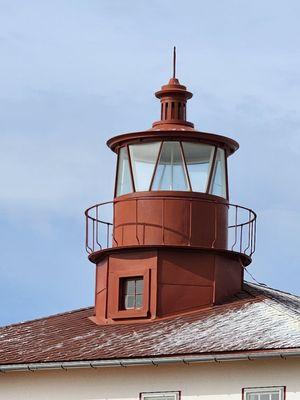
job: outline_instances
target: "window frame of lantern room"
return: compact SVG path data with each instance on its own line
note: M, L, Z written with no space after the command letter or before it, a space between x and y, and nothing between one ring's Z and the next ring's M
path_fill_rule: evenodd
M213 149L213 153L207 180L205 191L194 191L188 167L188 165L183 143L187 143L208 144L197 140L180 140L172 138L165 138L158 141L154 140L146 143L160 142L159 148L152 175L149 184L148 191L157 192L153 188L154 181L156 176L163 147L166 142L177 142L179 145L181 158L182 158L184 174L186 179L188 188L183 192L201 193L219 197L229 200L228 173L228 167L227 163L228 157L228 152L221 146L212 144L210 145ZM117 163L115 184L114 193L115 198L120 196L124 196L133 193L137 193L133 170L131 153L130 150L130 145L139 144L138 142L133 142L119 147L118 152L118 158ZM128 160L130 180L132 191L125 194L118 195L117 190L118 188L121 151L122 148L126 149ZM224 169L222 172L224 175L224 183L225 187L224 196L215 195L211 193L214 177L216 170L217 155L219 150L224 152ZM173 191L177 193L177 190Z
M178 142L180 146L180 150L184 168L184 173L185 173L189 189L184 192L201 193L216 196L211 193L210 192L212 185L216 167L216 161L217 157L218 149L224 151L224 163L225 189L225 196L217 196L227 200L229 199L228 174L228 166L227 164L228 154L225 148L212 144L210 145L213 149L212 159L210 163L210 167L207 179L205 191L194 191L193 188L188 168L183 143L194 143L207 145L208 144L197 140L171 140L171 138L166 138L160 141L160 148L158 153L157 158L153 172L152 178L150 184L149 191L153 191L153 185L157 170L163 146L165 142Z

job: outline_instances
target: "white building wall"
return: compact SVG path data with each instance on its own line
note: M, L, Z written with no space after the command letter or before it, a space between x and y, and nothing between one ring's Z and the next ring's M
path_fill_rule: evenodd
M140 392L163 391L181 391L182 400L242 400L242 387L279 386L287 386L286 400L300 400L300 359L275 360L213 363L188 365L176 365L107 368L72 370L65 371L61 370L28 372L9 372L0 374L0 400L7 400L70 400L115 400L119 399L132 400L138 400Z

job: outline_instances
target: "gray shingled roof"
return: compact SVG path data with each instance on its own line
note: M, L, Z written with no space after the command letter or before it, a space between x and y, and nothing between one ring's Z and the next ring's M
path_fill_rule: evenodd
M255 284L245 283L243 292L227 303L205 310L199 310L183 315L150 322L99 326L95 325L88 317L93 315L93 308L83 309L0 328L0 365L23 363L56 362L112 359L188 355L213 354L228 352L285 349L300 349L300 297Z

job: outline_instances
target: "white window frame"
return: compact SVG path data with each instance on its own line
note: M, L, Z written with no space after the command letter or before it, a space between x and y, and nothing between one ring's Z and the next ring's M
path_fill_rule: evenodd
M262 387L244 388L243 391L243 400L248 400L247 397L248 394L255 394L259 395L267 393L271 391L277 391L279 395L279 400L285 400L285 387L283 386L271 386L267 387Z
M165 391L163 392L144 392L140 393L140 400L146 400L150 398L151 400L156 398L157 397L167 397L174 396L174 400L180 400L180 392L178 391Z

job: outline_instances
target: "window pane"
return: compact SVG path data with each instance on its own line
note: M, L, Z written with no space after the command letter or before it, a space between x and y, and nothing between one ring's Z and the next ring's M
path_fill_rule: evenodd
M133 279L126 279L124 282L124 293L127 294L135 294L135 280Z
M259 400L259 398L257 394L247 394L246 400Z
M129 146L135 186L136 191L148 191L150 186L151 180L154 170L157 159L160 146L161 142L157 142L153 143L142 144L132 145Z
M143 292L143 278L137 278L135 282L136 282L136 294L142 294Z
M134 308L135 304L135 296L133 295L125 295L125 309L130 309Z
M184 142L183 147L188 171L193 191L200 192L206 192L207 188L208 179L211 167L214 150L213 146L206 145L199 143L192 143Z
M123 195L128 193L133 192L133 188L131 178L129 162L127 148L123 146L120 150L119 155L118 169L117 186L117 196Z
M138 309L142 308L143 302L143 298L142 294L138 294L137 293L136 298L135 308Z
M178 142L164 142L163 144L161 153L154 179L152 190L167 190L184 191L189 190L189 188L184 165L181 152L180 145Z
M226 182L225 161L225 153L223 149L218 149L216 158L215 167L210 193L219 196L226 198Z
M270 395L268 394L262 394L261 393L260 398L259 400L270 400Z
M149 396L144 396L143 399L146 400L175 400L175 396L151 396L153 397Z
M271 394L271 400L279 400L279 394L277 393L275 394Z

